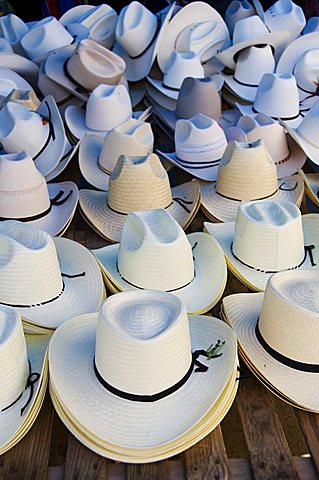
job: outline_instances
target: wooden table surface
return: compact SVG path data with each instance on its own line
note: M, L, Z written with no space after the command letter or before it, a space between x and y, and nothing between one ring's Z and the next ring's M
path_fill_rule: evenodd
M156 463L138 465L113 462L94 453L77 441L66 429L53 409L48 393L38 418L30 431L18 445L0 457L0 480L112 480L180 480L184 479L197 480L241 479L270 480L312 480L319 479L319 415L311 414L293 408L278 399L249 374L248 378L241 379L237 396L231 410L221 424L209 435L196 445L176 457ZM90 248L97 248L106 245L106 241L94 233L77 212L74 219L65 235ZM234 276L228 273L228 280L224 295L249 291ZM61 179L73 179L82 186L75 158L72 163L63 174ZM205 218L200 210L187 231L201 231ZM219 316L220 302L208 314Z

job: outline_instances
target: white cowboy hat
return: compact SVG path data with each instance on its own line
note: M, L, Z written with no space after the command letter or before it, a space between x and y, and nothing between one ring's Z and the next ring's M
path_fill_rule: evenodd
M0 140L4 149L8 153L16 153L24 149L31 155L37 168L45 176L52 172L59 162L65 151L66 137L62 119L57 106L52 96L49 96L44 98L36 112L29 110L26 106L10 101L6 101L0 111Z
M265 115L260 113L253 116L242 116L237 123L237 127L241 128L244 132L248 142L253 142L259 139L263 140L265 146L268 150L272 159L276 165L278 178L286 177L295 173L304 166L307 156L295 141L290 136L286 134L284 127Z
M77 45L72 45L61 48L51 53L47 59L45 68L47 76L84 101L87 101L89 93L101 83L116 85L122 79L125 69L125 62L117 55L91 39L84 39Z
M225 39L222 48L227 48L230 44L230 39L228 29L224 21L218 12L212 7L206 3L197 1L198 2L193 2L187 5L176 13L171 19L167 29L158 47L157 60L159 66L163 73L166 69L167 63L171 55L176 49L176 42L185 29L193 28L191 27L202 22L216 22L220 24L224 31L224 35Z
M96 135L86 135L82 140L79 147L79 164L80 170L84 178L93 186L101 190L107 190L110 176L120 155L124 154L133 157L143 158L153 152L154 140L154 136L150 124L143 121L132 118L111 130L105 135L104 139Z
M79 196L77 187L75 183L69 181L65 182L47 184L45 179L36 167L31 156L25 152L21 152L16 154L6 154L0 155L0 182L1 186L0 191L0 220L16 219L22 222L29 223L47 232L52 235L62 235L72 219L75 212Z
M267 199L277 201L289 200L300 206L304 192L304 186L302 178L298 175L287 177L278 181L276 166L262 140L247 143L229 142L219 165L217 183L211 183L201 182L202 208L206 216L213 221L224 222L231 222L235 221L238 209L243 202Z
M224 251L227 263L232 272L251 289L257 291L263 291L270 276L278 271L295 269L310 270L319 270L319 255L316 246L319 230L319 221L316 214L310 214L302 216L298 207L291 202L283 202L263 201L261 202L246 202L239 207L236 222L221 224L205 223L205 228L220 244Z
M20 41L20 44L28 58L38 64L46 60L50 52L67 45L70 45L74 40L72 36L62 25L56 18L51 16L52 17L47 17L41 20L22 37Z
M306 24L306 19L302 8L294 3L290 0L278 0L272 5L266 11L264 15L264 21L270 32L280 31L284 30L289 32L292 40L296 39L302 31Z
M199 207L200 193L198 185L194 182L188 182L171 189L168 176L157 155L153 153L142 159L121 155L118 160L109 180L109 192L101 192L90 190L81 190L79 199L80 211L88 223L103 237L115 243L120 241L122 229L128 213L132 211L139 211L165 207L183 228L187 227L195 215Z
M274 50L274 55L277 60L290 40L290 36L287 31L269 32L269 31L258 15L253 15L238 21L235 25L233 37L233 44L216 55L218 59L225 65L235 71L236 61L236 55L241 51L251 46L262 45L270 45Z
M8 69L9 68L0 67L0 96L6 96L13 90L18 90L16 89L22 90L29 91L33 90L32 86L20 75L12 70Z
M234 28L237 22L245 18L252 16L256 13L254 8L248 0L232 0L229 4L225 12L225 21L227 26L229 30L230 35L233 36Z
M116 41L113 50L115 53L122 57L126 64L126 76L129 81L135 82L140 80L148 75L156 57L159 45L165 36L172 16L175 8L175 2L171 5L155 15L139 2L133 1L122 9L119 16L115 31Z
M303 117L302 109L299 104L299 95L295 77L290 73L265 73L258 86L254 102L252 105L242 105L236 102L236 106L242 114L251 116L256 113L262 113L272 118L277 121L281 119L291 126L296 126L302 121Z
M0 376L2 385L0 397L0 451L1 455L18 443L31 427L35 420L43 402L48 380L47 346L51 335L24 335L20 313L15 309L1 305L0 310L1 339L0 346L1 372Z
M92 254L80 244L69 239L52 237L47 233L33 226L15 221L0 222L0 241L2 245L3 262L0 269L1 273L0 283L1 285L0 304L16 308L21 314L23 318L37 326L54 329L73 316L97 311L105 295L102 278L97 264Z
M12 48L15 53L19 54L23 54L23 50L20 45L20 41L23 36L27 33L29 29L27 25L26 25L24 21L14 14L10 14L0 17L0 35L8 41Z
M169 153L158 151L161 156L166 159L174 165L186 171L196 177L208 181L215 181L217 178L218 166L221 159L227 146L227 141L223 130L216 121L200 113L188 119L181 119L176 122L175 137L175 152Z
M291 128L288 123L282 122L288 133L298 145L302 148L305 153L314 163L319 164L319 140L318 136L319 114L319 100L318 98L306 115L303 119L301 123L295 128Z
M13 50L10 43L4 38L0 38L0 52L13 53Z
M318 273L313 271L292 271L277 273L270 278L267 284L265 294L246 294L232 295L223 299L223 307L226 320L235 331L238 337L238 342L245 356L263 379L286 398L299 408L318 413L319 409L319 403L318 390L319 386L318 367L319 361L316 340L318 333L318 313L316 302L319 280Z
M188 313L197 314L204 313L213 307L219 300L225 288L227 276L227 269L223 253L217 242L210 242L209 236L201 232L193 233L187 236L181 227L165 209L156 209L144 212L133 212L129 213L123 227L120 244L107 246L92 251L99 263L103 273L119 291L142 289L161 290L173 293L184 302ZM161 224L161 232L157 229ZM133 245L139 245L138 250Z
M123 451L132 456L132 462L144 458L150 453L156 456L160 447L166 456L172 455L164 448L173 447L181 437L191 437L190 443L194 443L210 431L200 432L201 420L206 416L214 417L214 408L234 371L237 356L235 335L225 323L210 317L200 316L188 318L184 304L172 294L156 291L123 292L113 296L104 303L98 315L73 319L55 333L50 344L49 354L51 387L70 416L81 430L105 445L110 445L115 456L120 456ZM206 359L203 350L210 343L217 344L222 346L217 351L223 355L210 361ZM194 359L198 354L197 349L201 349L205 359L195 360L201 374L192 372ZM95 357L95 365L86 359ZM103 344L111 345L107 349L101 348ZM78 329L73 328L78 319ZM116 403L116 409L112 408L112 402ZM145 324L146 318L152 319ZM95 405L102 405L98 410ZM184 415L177 415L182 410ZM107 419L112 416L112 423ZM195 435L196 426L199 432Z
M262 78L265 73L273 73L275 69L275 61L272 50L270 45L253 45L239 52L234 73L232 74L222 74L225 81L225 86L226 86L239 97L249 102L253 102L255 98L258 86Z
M158 107L154 109L154 114L172 130L176 129L176 123L178 119L188 119L199 113L201 113L218 121L221 115L221 100L218 92L221 88L223 84L223 80L221 75L214 75L203 78L197 78L189 77L185 78L178 93L177 101L173 110Z
M39 68L35 63L21 55L13 53L2 51L0 53L0 63L1 67L10 69L14 71L24 78L28 82L32 85L33 88L37 89L37 83Z

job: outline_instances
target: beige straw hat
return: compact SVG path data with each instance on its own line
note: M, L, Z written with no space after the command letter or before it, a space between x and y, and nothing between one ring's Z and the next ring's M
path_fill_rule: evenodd
M267 199L277 201L289 200L300 206L304 192L304 187L302 179L298 174L278 180L276 166L262 140L258 140L248 143L241 143L234 141L229 143L219 164L217 183L201 183L202 203L202 208L206 216L214 221L225 222L235 221L238 209L242 202Z
M319 413L319 379L318 374L319 368L318 347L317 338L319 334L318 327L318 310L317 297L319 289L319 272L307 271L276 272L268 281L265 294L239 294L226 297L223 301L224 311L227 321L237 334L240 347L256 370L271 385L296 405L306 410Z
M198 210L200 202L200 191L197 182L188 182L171 189L168 176L157 155L153 153L142 159L121 155L118 160L109 180L109 192L101 192L90 190L81 190L79 199L80 211L85 219L99 235L114 243L119 242L126 217L129 212L161 208L165 208L184 229L189 225Z
M226 285L227 271L223 252L216 241L211 242L212 237L200 232L193 233L187 236L171 215L165 209L157 209L149 211L129 213L124 224L120 244L103 247L92 252L98 260L103 272L119 290L155 289L171 292L184 302L188 313L197 314L204 313L214 306L220 298Z
M304 173L303 170L299 170L298 174L303 178L305 186L305 192L312 202L319 207L319 174L317 173Z
M97 311L104 298L104 291L102 279L98 266L92 254L80 244L71 240L63 238L53 238L44 231L24 223L13 221L0 222L0 241L1 245L0 304L15 307L27 321L37 325L53 329L68 319L75 315Z
M82 174L89 183L100 190L107 190L110 176L120 155L124 154L132 157L143 158L153 152L154 141L154 137L150 123L147 123L141 120L130 118L130 119L111 130L105 135L104 139L96 135L86 135L82 140L79 147L79 166Z
M319 252L316 247L319 236L319 219L317 214L310 214L301 216L300 210L291 202L258 201L244 203L239 208L236 221L223 224L204 223L205 229L217 240L224 251L227 263L232 272L251 289L257 291L265 290L267 280L273 273L295 269L310 270L319 270Z
M53 336L49 351L51 385L66 411L75 419L79 427L101 442L111 444L115 455L124 451L136 452L136 457L147 456L148 449L156 449L176 441L199 423L218 401L234 371L236 360L236 339L232 330L220 320L205 316L187 317L185 306L177 297L166 292L154 291L122 292L111 297L103 304L96 319L95 315L76 318L64 324ZM205 348L218 343L218 358L206 359ZM192 372L198 348L205 357L196 360L197 372Z
M31 427L43 402L48 379L48 371L46 351L50 335L24 335L20 313L15 309L0 305L0 360L1 364L0 379L1 383L0 400L0 451L1 455L18 443Z

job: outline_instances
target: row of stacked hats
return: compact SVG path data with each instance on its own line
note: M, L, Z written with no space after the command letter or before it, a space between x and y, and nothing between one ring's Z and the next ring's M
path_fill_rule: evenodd
M284 401L308 411L319 412L318 365L318 314L315 296L319 289L317 240L319 233L318 214L300 215L304 191L318 205L319 177L301 170L307 158L319 164L317 80L319 41L317 17L306 22L302 9L289 0L279 0L265 13L258 1L231 1L224 18L205 2L194 2L181 8L174 2L156 15L134 0L117 15L110 6L80 5L68 11L58 20L52 17L28 25L14 15L0 17L0 140L3 150L0 155L0 355L2 360L0 406L0 455L16 444L32 426L43 402L50 370L50 395L61 420L80 441L101 455L128 462L149 462L173 456L194 444L215 428L231 408L238 388L238 352L259 380ZM91 251L73 240L62 238L73 218L79 202L79 211L90 227L111 244ZM227 268L255 293L230 295L223 300L220 319L203 315L221 300L227 282ZM200 207L208 220L202 232L185 233ZM173 167L184 170L190 181L172 187L167 170ZM94 188L79 189L72 176L77 157L82 179ZM65 170L68 181L55 180ZM233 108L225 110L223 101ZM106 290L114 295L106 299Z

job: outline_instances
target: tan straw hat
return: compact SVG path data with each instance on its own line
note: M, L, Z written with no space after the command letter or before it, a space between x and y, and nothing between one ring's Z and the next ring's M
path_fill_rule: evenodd
M163 209L156 209L151 211L129 213L123 227L120 244L107 246L93 251L100 264L102 271L119 290L155 289L171 292L184 302L188 313L197 314L204 313L214 306L220 298L226 285L227 273L223 252L216 241L210 242L211 237L201 232L193 233L187 236L182 229L169 213Z
M214 221L225 222L235 221L238 208L242 202L267 199L277 201L289 200L300 206L304 192L304 187L302 179L298 174L278 180L276 166L262 140L258 140L248 143L241 143L234 141L229 143L219 164L217 183L201 183L202 203L202 208L206 216Z
M53 238L45 232L35 227L16 221L0 222L1 263L0 286L0 305L15 307L27 321L40 326L53 329L74 315L96 312L104 298L104 289L101 274L93 255L79 243L63 238Z
M298 173L299 173L302 178L303 178L305 186L305 192L312 202L319 207L319 174L317 173L304 173L302 169L300 169Z
M243 352L265 383L277 390L295 406L310 411L319 413L319 379L318 375L319 365L317 338L319 334L318 308L319 276L318 272L304 270L277 273L268 280L265 294L243 294L231 295L223 300L223 309L227 321L235 331L238 337L238 342Z
M228 266L235 275L252 290L259 291L264 291L269 277L278 271L298 269L307 270L319 270L319 251L317 247L319 231L319 219L316 213L302 216L299 209L291 202L258 201L244 203L239 208L236 221L222 224L205 223L205 228L219 242L225 253Z
M35 420L44 399L48 378L48 368L46 350L51 335L24 335L20 313L15 309L0 305L0 358L1 366L0 379L1 383L0 402L0 456L18 443L31 427Z
M101 192L90 190L81 190L79 200L80 210L84 218L98 234L112 242L119 242L126 217L129 212L161 208L165 208L185 230L194 217L199 207L200 193L198 185L194 182L188 182L171 189L168 176L157 155L153 153L142 159L121 155L109 179L109 192Z
M208 434L212 427L200 432L200 422L208 414L214 416L213 407L220 398L236 367L236 339L232 330L223 322L215 318L202 316L187 317L185 306L177 297L166 292L154 291L124 292L112 296L102 306L98 315L86 316L73 319L63 325L53 336L49 351L51 388L70 418L74 419L79 429L100 444L109 445L112 451L111 458L119 458L122 454L131 455L133 462L143 462L153 451L153 457L170 456L174 453L168 450L169 445L173 448L178 439L189 434L191 445ZM214 359L208 360L205 350L210 344ZM199 348L204 356L197 360ZM197 426L199 431L197 436L192 435ZM185 442L178 450L186 449ZM160 456L158 448L163 450Z

